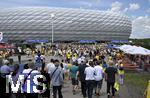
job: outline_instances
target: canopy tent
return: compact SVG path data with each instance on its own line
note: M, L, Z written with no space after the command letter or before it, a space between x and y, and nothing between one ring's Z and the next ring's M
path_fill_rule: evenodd
M128 50L126 49L131 49L133 47L130 45L123 45L117 48L123 51Z
M147 49L139 46L140 47L136 46L127 45L123 45L118 48L118 49L122 50L124 52L129 54L133 54L146 55L150 55L150 50Z
M146 55L150 55L150 50L146 49L142 47L135 47L132 49L130 49L126 51L126 53L133 54Z

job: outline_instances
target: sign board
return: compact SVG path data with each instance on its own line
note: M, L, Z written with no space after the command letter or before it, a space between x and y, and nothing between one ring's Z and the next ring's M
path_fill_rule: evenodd
M78 42L83 43L95 43L97 41L93 40L81 40Z
M0 32L0 41L4 40L3 39L3 32Z
M49 41L47 40L26 40L26 42L33 43L47 43Z
M130 41L126 40L113 40L110 42L115 43L128 43Z

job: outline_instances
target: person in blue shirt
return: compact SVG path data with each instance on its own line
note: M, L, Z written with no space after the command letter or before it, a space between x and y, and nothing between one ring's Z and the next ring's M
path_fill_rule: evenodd
M43 60L42 60L40 52L39 51L35 57L35 65L39 70L42 66L42 64Z
M105 70L108 66L105 61L104 61L102 65L102 66Z
M75 94L75 89L77 88L78 82L77 76L78 68L77 63L74 62L70 69L70 73L72 82L73 90L73 94Z

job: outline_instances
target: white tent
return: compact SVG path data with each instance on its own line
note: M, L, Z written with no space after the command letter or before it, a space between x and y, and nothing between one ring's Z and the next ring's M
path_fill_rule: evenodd
M150 55L150 50L146 49L146 48L134 46L128 45L123 45L118 48L126 53L131 54L147 55Z
M120 50L124 51L128 49L131 49L133 47L130 45L123 45L117 48L121 49Z
M134 48L127 50L126 53L133 54L148 55L150 55L150 50L146 49L142 47L134 47Z
M125 53L129 53L129 51L133 51L138 47L136 46L130 46L130 47L123 50Z

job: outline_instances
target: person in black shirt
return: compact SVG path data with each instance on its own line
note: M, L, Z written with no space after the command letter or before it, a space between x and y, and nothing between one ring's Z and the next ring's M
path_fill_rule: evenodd
M50 78L49 74L45 71L45 62L42 62L42 64L41 75L42 75L46 78L44 79L45 78L40 78L38 81L45 84L46 88L45 92L42 92L42 97L46 98L44 97L49 98L50 96ZM40 90L43 90L43 86L38 86L39 91Z
M113 61L111 61L109 62L109 66L110 67L106 68L105 73L105 79L107 82L107 93L109 97L110 95L110 87L112 90L112 98L114 98L115 92L114 86L115 82L116 75L117 73L117 69L113 67Z
M86 66L87 68L86 62L81 61L81 65L79 67L77 75L78 74L79 75L79 79L81 83L81 87L83 98L86 98L87 94L86 93L86 83L85 79L86 75L84 73Z

